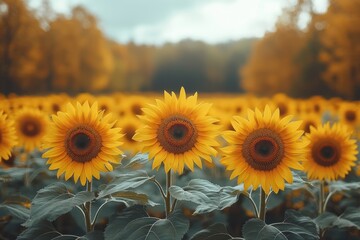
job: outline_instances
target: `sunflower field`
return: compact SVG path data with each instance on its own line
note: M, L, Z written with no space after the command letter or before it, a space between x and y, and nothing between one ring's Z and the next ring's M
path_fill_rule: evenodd
M189 239L193 240L266 239L360 239L360 168L358 160L358 145L360 118L357 110L360 103L331 98L314 97L307 99L293 99L283 94L277 94L270 98L259 98L251 95L189 94L182 87L179 92L166 92L162 94L115 94L98 96L83 94L75 96L61 95L10 97L0 99L0 182L1 186L0 223L0 239L130 239Z

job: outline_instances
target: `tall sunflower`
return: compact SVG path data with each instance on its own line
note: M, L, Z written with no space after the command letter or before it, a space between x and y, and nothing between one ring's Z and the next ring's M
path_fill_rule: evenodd
M17 144L17 140L13 121L7 118L7 115L2 112L4 111L0 111L0 162L2 159L7 160L10 158L12 148Z
M197 103L197 93L187 98L184 88L181 88L179 98L175 94L173 91L171 95L164 90L164 101L156 100L156 105L149 104L147 108L142 109L145 114L139 117L145 125L137 130L133 138L141 143L144 151L149 153L149 158L154 159L152 167L158 169L163 162L166 173L171 169L181 174L185 165L192 171L194 168L194 163L200 168L202 168L201 158L212 163L211 155L217 155L215 148L219 144L215 139L217 135L218 126L214 124L217 120L207 114L212 104L204 103Z
M31 151L36 148L40 148L44 136L48 130L49 120L47 115L43 112L37 109L31 108L25 108L18 111L15 115L15 128L18 138L20 146L23 146L26 151Z
M351 133L345 126L339 124L335 124L331 127L329 123L326 124L318 127L319 128L310 127L310 133L305 135L310 142L309 146L306 149L306 159L303 163L304 169L307 173L308 177L312 179L325 180L334 180L340 177L344 178L355 164L357 152L357 145L355 140L350 139Z
M247 119L236 116L233 119L232 124L235 130L226 132L224 137L230 145L223 148L224 156L220 162L225 165L227 170L232 170L231 179L238 177L238 184L243 183L246 190L252 185L255 191L260 185L267 195L271 188L276 194L279 190L283 190L285 186L284 180L290 183L293 181L292 174L290 168L301 170L302 168L299 162L304 156L304 147L307 144L298 140L304 132L298 129L301 123L300 121L291 122L292 116L280 118L278 108L272 113L269 106L266 106L263 113L256 109L253 111L249 109Z
M122 135L119 128L113 128L115 122L111 120L111 114L103 116L103 112L99 112L97 102L90 107L87 101L83 104L77 103L76 107L69 103L66 112L58 112L57 115L52 115L53 122L49 133L46 137L44 147L48 149L43 155L43 158L49 158L46 164L50 164L49 169L52 170L58 169L57 176L59 177L65 173L65 181L73 176L75 183L80 179L81 184L85 185L86 181L91 182L93 177L100 179L100 172L112 171L113 167L110 163L119 163L123 152L118 148L122 143L121 141Z

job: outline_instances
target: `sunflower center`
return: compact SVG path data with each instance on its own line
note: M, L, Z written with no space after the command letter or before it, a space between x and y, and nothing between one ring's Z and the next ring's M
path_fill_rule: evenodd
M196 128L191 120L183 116L179 115L174 115L163 120L159 127L157 135L159 142L163 148L167 151L172 153L177 154L183 153L193 148L196 142L197 137L198 133Z
M136 129L133 126L129 125L124 128L125 135L125 139L126 137L127 141L131 142L135 142L135 140L133 140L133 137L135 134Z
M65 146L67 153L71 158L73 160L77 162L86 162L90 161L97 156L101 149L102 145L102 140L100 134L96 130L89 126L85 125L79 125L70 130L67 134L65 142Z
M255 153L264 157L266 157L270 155L274 152L275 147L273 142L272 139L268 139L270 140L261 140L256 143L254 147L255 151Z
M24 121L21 126L21 131L25 136L29 137L33 137L38 135L41 131L41 127L39 123L36 120L32 119L28 119Z
M242 151L243 156L248 164L257 170L269 171L273 169L282 161L284 154L284 146L282 141L278 134L272 130L266 128L262 128L254 131L246 138L243 144Z
M324 158L329 159L333 158L335 154L335 150L330 146L324 146L320 151L320 153Z
M326 167L331 166L337 163L340 159L340 151L338 145L330 141L325 141L323 142L315 143L312 149L312 156L315 162L320 165Z
M73 143L75 147L82 150L83 149L85 149L89 147L91 141L90 137L86 134L82 133L79 133L73 137Z
M346 120L350 122L354 122L356 119L356 113L353 111L346 111L345 116Z

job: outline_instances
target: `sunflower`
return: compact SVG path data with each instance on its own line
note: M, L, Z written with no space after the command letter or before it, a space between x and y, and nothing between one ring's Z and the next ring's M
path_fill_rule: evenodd
M306 159L303 163L304 168L309 178L321 180L334 180L340 177L344 178L347 173L351 170L351 167L355 165L356 156L358 152L357 149L356 140L350 139L351 133L345 126L339 124L335 124L331 127L329 123L326 124L318 127L319 128L310 127L310 133L305 135L310 142L309 146L306 149Z
M123 148L126 149L131 152L136 152L140 150L139 145L133 138L135 134L136 130L140 126L140 122L138 118L128 116L128 117L121 118L121 120L117 122L116 126L119 126L124 134L124 140L123 138L124 143Z
M171 95L164 90L164 101L156 100L156 105L150 105L146 108L142 108L145 115L139 116L144 124L141 128L137 129L134 140L141 142L143 147L143 151L149 152L149 158L154 159L152 167L158 169L163 162L166 173L171 169L181 174L186 166L193 171L194 167L194 163L200 168L202 168L201 157L207 161L212 162L211 155L217 155L215 147L219 145L215 139L219 127L214 124L218 121L207 114L212 104L204 103L197 103L197 93L187 98L183 86L180 91L180 95L178 99L173 91Z
M358 109L358 104L349 102L345 102L340 105L339 112L340 122L347 125L349 127L354 128L359 124L360 120L357 109Z
M100 172L112 171L113 167L110 163L119 163L122 152L118 147L122 144L121 139L123 135L120 132L120 128L114 128L115 121L111 121L112 117L110 114L103 116L103 112L98 112L98 106L96 102L91 106L86 102L82 105L78 102L76 107L69 103L66 112L58 112L57 115L52 115L53 122L49 133L46 137L46 141L44 147L48 149L43 155L43 158L49 158L46 164L50 164L49 169L52 170L58 169L57 176L59 177L65 173L65 181L73 176L75 183L80 179L81 184L85 185L86 181L91 182L93 175L96 179L100 179Z
M300 129L304 130L305 133L309 133L310 132L310 128L311 126L315 127L321 124L321 116L315 113L311 113L307 114L302 114L298 117L302 120L302 123Z
M14 127L14 123L11 119L7 119L7 115L2 112L4 111L0 111L0 162L2 159L7 160L10 158L12 149L17 143L16 135Z
M296 111L296 105L295 105L293 100L284 94L275 94L277 95L273 96L272 100L276 107L277 108L279 108L281 118L282 117L292 114Z
M301 170L302 168L299 162L304 156L304 146L306 146L306 142L298 140L304 132L299 129L301 121L296 121L290 122L293 116L288 116L284 118L280 118L279 108L272 113L269 106L265 106L265 109L263 113L256 108L255 112L249 109L247 119L234 115L232 123L235 131L227 131L224 137L230 145L223 148L224 156L220 162L225 165L227 170L232 170L231 179L238 177L238 184L243 182L246 190L252 185L255 191L260 185L267 195L270 191L270 187L276 194L279 190L283 190L285 186L284 180L290 183L293 181L292 175L290 168Z
M49 120L47 115L41 111L37 109L31 108L25 108L18 111L15 116L15 128L18 138L20 146L23 146L26 151L30 152L36 148L40 148L44 135L47 133L48 129Z

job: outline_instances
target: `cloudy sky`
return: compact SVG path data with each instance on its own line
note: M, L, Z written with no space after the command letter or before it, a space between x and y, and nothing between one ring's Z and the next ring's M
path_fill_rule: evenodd
M100 27L104 30L105 34L113 39L123 42L127 42L132 40L138 43L161 44L165 42L176 42L182 39L187 38L206 41L212 43L224 42L245 37L261 37L267 31L272 30L274 24L282 9L295 0L50 0L54 9L59 12L66 13L74 6L78 4L83 5L99 18ZM319 11L325 11L327 0L315 0L316 8ZM35 8L39 6L42 0L28 0L31 6ZM301 21L304 26L307 19L305 15Z

